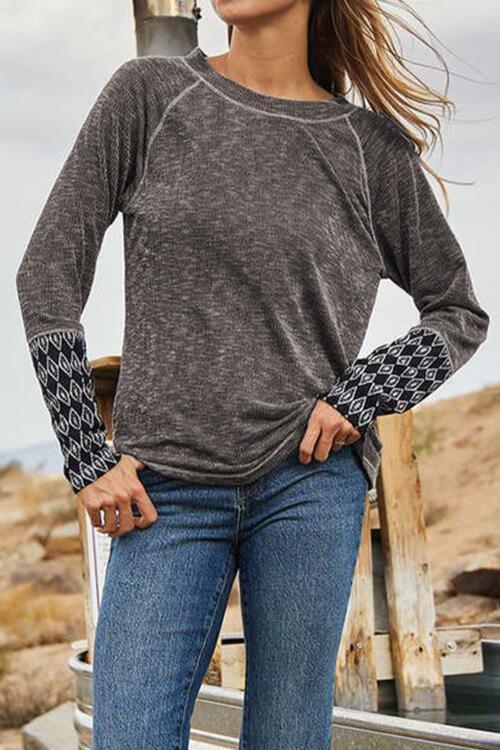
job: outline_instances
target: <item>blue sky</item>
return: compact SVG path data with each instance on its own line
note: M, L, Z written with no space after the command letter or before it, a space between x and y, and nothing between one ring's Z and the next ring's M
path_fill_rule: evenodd
M49 0L36 4L0 0L2 23L0 30L0 152L5 178L1 183L2 229L2 269L0 290L3 349L7 353L1 373L0 404L1 413L0 453L53 439L50 421L29 357L15 291L15 274L35 222L53 182L87 112L106 80L123 60L136 55L132 3L121 0ZM471 391L500 380L500 358L495 341L499 335L500 212L498 200L500 84L499 79L500 5L493 1L418 0L411 3L438 38L438 45L453 73L450 92L458 110L452 124L444 124L444 153L438 149L428 160L446 177L474 185L448 185L450 204L448 219L464 250L478 297L492 318L489 338L473 358L427 400L434 400ZM93 289L82 319L85 326L90 359L120 353L123 329L123 265L121 236L122 224L119 216L106 235L98 263ZM361 355L398 336L417 321L417 311L410 297L389 282L382 282ZM203 15L198 28L199 45L210 55L227 50L225 29L213 12L209 0L200 3ZM435 65L435 58L422 57L422 51L410 44L406 57ZM419 74L440 88L443 75L418 67Z

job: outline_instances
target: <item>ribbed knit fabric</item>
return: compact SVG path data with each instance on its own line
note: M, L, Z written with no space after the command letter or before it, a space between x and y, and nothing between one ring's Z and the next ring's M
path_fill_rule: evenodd
M487 334L489 318L475 295L463 252L443 214L410 139L396 121L336 96L320 101L291 100L260 94L216 72L199 46L184 56L151 56L127 60L114 71L91 108L39 216L17 274L17 285L27 340L65 461L65 473L76 492L100 476L126 452L171 477L220 485L250 482L263 475L299 446L318 397L326 399L357 426L363 436L354 445L374 489L382 447L375 420L378 414L405 411L426 397L470 359ZM93 395L81 316L91 290L96 263L106 229L121 211L123 216L125 267L125 327L120 374L113 410L113 446L106 446ZM411 296L420 315L416 324L362 359L359 355L381 278L390 278Z

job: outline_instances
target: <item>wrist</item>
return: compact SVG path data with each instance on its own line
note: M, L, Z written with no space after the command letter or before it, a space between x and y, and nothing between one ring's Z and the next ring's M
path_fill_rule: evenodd
M336 393L334 389L324 399L328 404L334 408L363 436L376 417L375 410L371 408L362 410L358 402L351 400L342 399L342 393Z
M124 463L132 467L137 470L144 468L145 464L134 456L130 454L122 454L120 460Z
M63 474L69 482L75 494L88 485L96 481L110 470L116 466L120 459L120 455L107 443L103 443L100 447L92 446L92 450L87 451L81 446L74 445L73 451L65 446L62 449L64 460ZM87 448L92 442L90 437L87 441L82 441Z

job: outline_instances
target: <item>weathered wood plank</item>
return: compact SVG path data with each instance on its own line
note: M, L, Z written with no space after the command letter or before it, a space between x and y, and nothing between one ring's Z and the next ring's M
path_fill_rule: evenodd
M384 571L393 669L399 710L408 711L416 709L445 709L446 702L441 661L435 631L435 608L417 466L413 450L413 414L409 411L402 414L387 415L379 419L379 430L384 445L378 489L378 503L380 518L380 529L384 558Z
M437 628L436 637L443 675L447 675L471 673L478 673L483 671L483 663L481 643L481 628L472 626L456 628ZM240 634L231 634L232 643L226 642L223 635L222 640L222 687L240 689L244 689L245 665L244 635ZM394 679L394 675L390 641L390 635L386 633L374 634L373 641L374 661L377 681L382 680ZM343 706L348 708L357 706Z
M95 390L97 406L105 424L107 439L112 439L112 412L114 396L119 373L119 367L121 359L118 355L91 360L90 364ZM86 634L88 645L87 660L92 664L95 635L95 626L89 577L89 571L90 559L87 541L86 510L82 503L78 501L78 516L80 537L82 553L82 569Z
M335 683L335 705L376 712L378 702L375 657L373 644L374 628L373 585L370 516L369 502L366 497L362 537L348 607L337 660Z

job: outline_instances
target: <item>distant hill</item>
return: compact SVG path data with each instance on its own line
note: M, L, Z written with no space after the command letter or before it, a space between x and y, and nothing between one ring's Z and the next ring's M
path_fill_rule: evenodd
M436 592L448 589L448 577L462 558L492 550L500 550L500 526L498 522L500 505L500 383L467 394L421 405L415 411L415 445L417 452L433 577Z
M61 451L57 441L51 441L39 444L22 449L7 451L0 454L0 468L14 460L20 463L23 468L27 471L38 471L49 474L61 474L63 461Z

